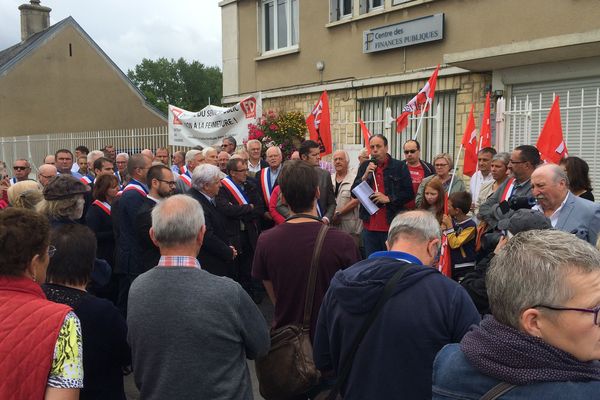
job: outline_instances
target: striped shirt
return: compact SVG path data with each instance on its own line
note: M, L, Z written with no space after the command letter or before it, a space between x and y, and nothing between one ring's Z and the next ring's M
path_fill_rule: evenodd
M200 264L197 259L193 257L183 256L161 256L157 266L160 267L188 267L201 269Z

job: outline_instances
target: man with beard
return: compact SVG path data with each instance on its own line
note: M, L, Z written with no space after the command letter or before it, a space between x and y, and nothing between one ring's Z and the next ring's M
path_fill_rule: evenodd
M138 245L136 249L137 257L140 261L142 266L140 273L145 272L157 265L160 258L160 250L152 241L150 237L149 231L152 225L151 213L155 206L164 199L174 194L175 190L175 181L173 173L168 167L163 164L151 166L148 172L146 180L149 190L148 194L144 199L135 220L135 228Z

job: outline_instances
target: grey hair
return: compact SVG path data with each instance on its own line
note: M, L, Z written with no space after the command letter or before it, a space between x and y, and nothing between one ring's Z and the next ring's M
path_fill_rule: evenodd
M277 153L281 156L282 156L282 152L280 147L275 145L268 147L266 151L268 152L271 148L277 149Z
M433 213L427 211L414 210L416 211L409 211L398 214L393 220L388 231L388 242L391 247L401 236L410 238L410 239L422 242L427 242L434 239L441 239L441 233L440 226Z
M262 144L259 140L255 139L252 139L248 140L246 144L246 148L248 148L250 144L260 144L258 145L262 146Z
M572 234L556 230L530 230L518 234L511 238L500 252L493 258L486 277L487 292L492 313L498 321L516 329L520 329L520 317L523 311L540 304L563 305L573 294L572 288L567 285L566 276L573 272L591 273L600 270L600 252L591 245Z
M115 159L119 157L125 157L126 160L129 160L129 154L125 152L122 152L117 154Z
M189 196L180 194L172 196L158 203L152 211L152 226L154 233L154 237L160 245L168 248L177 245L186 244L195 240L205 223L204 213L198 201Z
M510 159L510 154L507 152L502 152L495 154L492 159L492 161L494 161L498 160L502 162L507 166L508 166Z
M85 201L82 194L78 194L67 198L55 200L48 200L42 199L36 206L36 210L50 219L64 219L77 220L82 217Z
M146 159L148 159L149 158L145 155L141 153L138 153L133 155L128 159L127 170L128 174L132 176L134 175L134 172L136 168L144 168L146 164Z
M569 187L569 181L568 176L565 170L558 165L554 164L541 164L535 169L548 169L552 173L552 177L554 182L557 183L561 180L565 181L567 187Z
M447 153L440 153L433 158L433 162L434 164L436 160L440 159L444 159L449 163L449 167L451 170L454 166L452 157Z
M366 148L362 148L359 152L359 156L366 156L368 153L368 149Z
M345 159L348 163L350 161L350 157L348 152L345 150L339 149L341 150L336 150L333 154L337 153L338 152L342 152L344 154L345 158Z
M88 163L91 163L92 161L101 157L104 157L104 152L99 150L92 150L91 152L87 154L87 159Z
M200 150L191 149L193 150L189 150L185 155L185 160L186 164L193 160L196 155L203 152L200 151Z
M218 152L214 147L207 147L202 150L202 154L206 159L207 154L212 151L216 151L218 156Z
M211 164L201 164L194 169L192 176L192 187L197 190L202 190L205 185L210 184L221 178L221 172L219 168Z

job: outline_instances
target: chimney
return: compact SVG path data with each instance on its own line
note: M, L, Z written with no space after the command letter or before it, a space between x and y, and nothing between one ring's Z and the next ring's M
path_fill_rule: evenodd
M40 4L40 0L30 0L30 4L23 4L18 7L21 13L21 40L24 41L34 34L48 28L50 24L49 15L51 8L42 6Z

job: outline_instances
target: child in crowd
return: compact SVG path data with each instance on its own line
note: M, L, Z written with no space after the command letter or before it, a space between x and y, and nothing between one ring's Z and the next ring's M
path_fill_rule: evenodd
M422 201L419 208L422 209L427 210L433 213L440 224L441 224L444 213L444 200L445 192L440 178L434 177L427 183L424 189L424 201Z
M468 273L474 270L476 255L475 247L477 230L477 226L473 219L467 216L471 206L472 198L469 192L456 192L449 195L448 202L448 215L444 215L442 219L442 229L447 236L450 249L452 265L452 279L459 281Z

